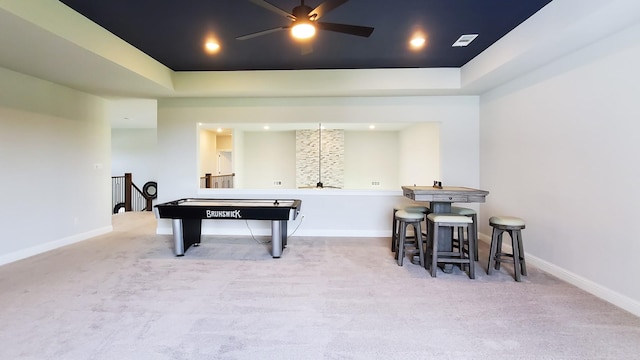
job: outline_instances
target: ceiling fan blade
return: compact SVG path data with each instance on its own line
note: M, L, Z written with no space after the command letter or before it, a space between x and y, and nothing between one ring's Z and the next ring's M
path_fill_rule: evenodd
M284 26L276 28L261 31L241 36L235 38L238 40L245 40L260 36L279 31L286 30L290 28L290 26Z
M375 29L370 27L342 24L321 22L315 22L321 30L325 30L343 33L353 35L364 37L369 37Z
M316 20L320 18L330 11L347 2L349 0L326 0L323 2L310 12L308 16L313 20Z
M277 6L272 4L265 0L248 0L251 2L266 9L286 17L290 19L291 20L296 20L296 17L292 14L282 9Z

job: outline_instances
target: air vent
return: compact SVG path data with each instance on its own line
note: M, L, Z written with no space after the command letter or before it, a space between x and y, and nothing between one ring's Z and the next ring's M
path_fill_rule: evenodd
M465 34L467 35L463 35L451 46L454 47L464 47L469 45L478 35L479 34Z

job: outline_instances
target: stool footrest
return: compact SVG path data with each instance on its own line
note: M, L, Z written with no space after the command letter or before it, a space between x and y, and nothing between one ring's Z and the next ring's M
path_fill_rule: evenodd
M462 253L454 251L448 252L444 252L438 251L438 255L437 253L438 258L452 256L459 257L463 255L463 253ZM466 252L464 253L465 255L466 253Z
M463 258L447 258L441 259L443 258L437 258L436 261L438 263L443 262L450 263L463 264L467 264L471 263L469 259L467 258L461 259Z

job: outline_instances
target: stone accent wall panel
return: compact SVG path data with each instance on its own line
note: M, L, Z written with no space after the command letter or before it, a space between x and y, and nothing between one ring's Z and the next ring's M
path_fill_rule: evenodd
M300 130L296 131L296 184L298 188L315 187L318 181L321 181L325 187L343 188L344 184L344 129L324 129L322 130Z

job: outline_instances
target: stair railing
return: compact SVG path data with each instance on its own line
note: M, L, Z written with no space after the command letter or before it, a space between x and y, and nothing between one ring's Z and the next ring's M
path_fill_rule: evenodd
M219 175L215 175L215 176L210 173L206 173L205 176L200 178L200 188L233 188L233 182L235 173Z
M112 177L112 199L113 213L115 214L125 211L151 211L153 207L152 202L157 196L157 186L156 182L150 181L145 184L142 190L133 183L131 173L125 173L125 176L116 176Z

